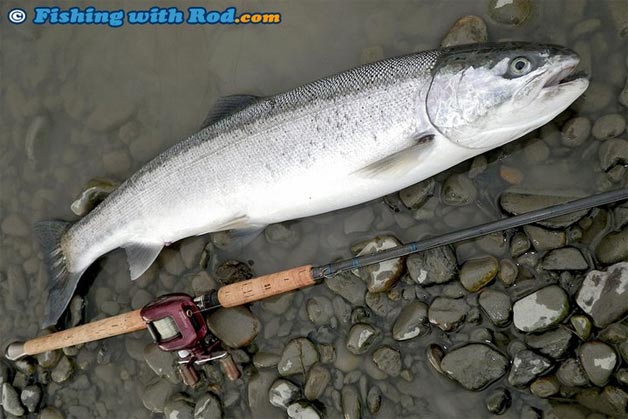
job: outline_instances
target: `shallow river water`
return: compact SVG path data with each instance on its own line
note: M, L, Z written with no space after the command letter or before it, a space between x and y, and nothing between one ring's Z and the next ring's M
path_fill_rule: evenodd
M0 5L0 250L0 344L37 336L46 298L47 278L30 226L37 221L56 218L74 220L70 206L94 177L122 181L161 151L196 131L217 97L233 94L271 95L330 74L378 59L437 47L456 20L466 15L477 15L487 23L489 41L516 40L562 44L581 53L581 68L591 76L591 86L584 96L551 123L513 143L437 175L429 193L411 209L407 205L417 191L393 195L356 207L271 227L244 248L229 246L230 237L222 234L185 240L165 250L150 271L132 283L122 250L101 258L82 280L79 291L84 296L84 322L138 308L152 298L170 292L198 293L220 285L223 262L234 259L247 264L256 276L307 263L317 264L352 255L352 246L380 235L394 235L401 243L497 219L505 214L498 201L504 191L533 193L550 199L579 196L628 186L626 140L628 7L626 1L594 0L517 1L525 9L521 25L502 23L495 8L512 0L408 1L292 1L132 2L98 1L98 8L134 10L152 7L202 5L219 11L233 5L240 11L281 12L282 22L276 25L126 25L116 28L106 26L9 24L8 11L19 6L28 12L49 2L3 1ZM503 417L586 417L592 410L577 408L572 387L544 398L530 393L530 385L512 386L506 373L482 391L470 391L436 371L427 360L426 350L433 342L448 351L471 342L486 342L513 360L512 342L528 339L509 322L496 327L478 307L478 294L459 287L457 277L445 284L423 286L409 273L381 295L368 294L357 272L346 291L323 285L250 306L251 315L230 326L245 329L259 320L258 337L233 354L244 375L234 383L225 381L217 367L209 367L199 388L185 388L170 369L174 356L155 356L148 333L138 332L49 355L18 367L6 362L1 376L19 395L28 385L41 389L41 399L32 410L47 418L64 417L138 418L147 417L189 417L203 396L224 417L283 417L287 411L269 404L268 389L280 375L275 364L294 338L307 338L330 379L318 398L302 405L326 417L488 417L487 400L505 390L513 400ZM570 317L579 314L569 280L578 285L590 268L603 269L627 256L600 257L595 248L607 233L618 232L618 247L627 244L624 208L590 212L572 226L554 229L585 255L587 269L568 266L551 269L545 264L546 249L513 250L514 230L454 246L457 267L472 259L492 257L520 271L514 284L496 280L488 288L505 293L513 302L544 285L559 283L570 295ZM437 297L453 295L467 306L460 323L445 332L435 320L424 335L402 341L392 339L392 328L402 307L418 300L430 306ZM379 339L361 356L347 352L346 338L354 322L378 329ZM373 363L374 353L384 344L400 355L400 373L385 372ZM620 340L613 343L618 361L610 384L626 389L619 373L628 367ZM575 356L579 339L564 357L554 358L544 375L553 375L563 360ZM308 373L286 376L302 392ZM145 359L163 368L161 378ZM20 412L14 402L4 416ZM560 327L574 329L565 318Z

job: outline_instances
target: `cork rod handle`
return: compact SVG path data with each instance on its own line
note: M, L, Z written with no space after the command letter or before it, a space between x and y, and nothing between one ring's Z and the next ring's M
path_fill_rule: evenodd
M316 283L312 276L312 264L303 266L280 272L262 276L221 287L218 291L218 300L223 307L232 307L256 301L287 292L312 285Z
M136 310L131 312L125 313L59 332L29 340L23 343L23 349L24 355L33 355L52 350L58 349L92 341L145 329L147 326L140 314L140 310Z

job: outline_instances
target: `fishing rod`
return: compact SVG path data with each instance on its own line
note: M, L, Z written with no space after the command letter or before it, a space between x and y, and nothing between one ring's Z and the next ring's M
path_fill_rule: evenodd
M5 355L8 360L16 360L31 355L141 330L148 329L154 341L162 350L177 353L180 374L185 384L194 385L199 379L194 367L218 359L228 379L235 380L241 375L228 351L223 348L219 339L209 331L203 313L222 307L226 308L242 305L301 288L317 284L344 272L442 246L580 211L628 199L628 187L587 197L464 229L373 253L319 266L306 265L279 272L261 276L221 287L207 294L195 297L184 294L169 294L160 297L140 309L22 342L14 342L7 347Z

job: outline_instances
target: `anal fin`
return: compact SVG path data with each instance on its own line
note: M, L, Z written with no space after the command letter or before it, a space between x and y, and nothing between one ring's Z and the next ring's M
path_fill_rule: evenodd
M131 279L134 280L141 276L151 265L156 259L163 247L163 243L131 243L124 246L127 256L127 261L129 265L130 275Z

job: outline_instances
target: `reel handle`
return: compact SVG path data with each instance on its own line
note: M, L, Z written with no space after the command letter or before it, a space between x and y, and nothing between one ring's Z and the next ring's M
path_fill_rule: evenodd
M276 295L301 288L313 285L317 283L312 274L312 264L303 266L242 281L221 287L218 291L217 296L219 303L224 307L233 307L264 299Z

